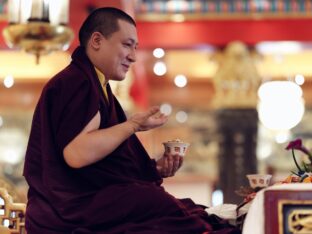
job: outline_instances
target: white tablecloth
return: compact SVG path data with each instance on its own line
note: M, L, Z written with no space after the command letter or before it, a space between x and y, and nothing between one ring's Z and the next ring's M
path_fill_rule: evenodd
M243 228L243 234L264 234L264 191L269 190L312 190L312 184L310 183L293 183L291 184L282 184L271 186L265 189L260 190L256 195L256 196L253 200L246 216Z

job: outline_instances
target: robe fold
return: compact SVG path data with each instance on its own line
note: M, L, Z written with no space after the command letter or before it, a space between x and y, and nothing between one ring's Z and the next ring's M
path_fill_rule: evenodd
M161 185L162 179L157 171L155 161L150 158L135 134L126 140L108 156L93 164L79 169L70 168L64 160L63 153L64 147L79 134L99 110L101 117L100 128L107 128L127 120L124 112L108 85L108 101L104 96L102 88L95 71L94 67L86 55L83 47L78 47L73 53L71 63L47 83L43 90L34 113L31 131L25 158L24 175L29 185L28 198L26 213L26 227L28 234L72 233L135 234L154 234L179 233L183 234L213 233L215 228L224 233L232 233L232 228L208 216L202 207L193 203L190 199L177 199L165 191ZM103 142L111 139L101 139Z

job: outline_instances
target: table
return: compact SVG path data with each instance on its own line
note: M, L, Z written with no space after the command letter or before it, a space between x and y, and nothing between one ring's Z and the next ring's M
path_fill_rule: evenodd
M285 194L286 192L291 190L296 191L311 191L311 196L310 198L312 202L312 184L310 183L292 183L290 184L284 184L274 185L267 188L261 190L257 193L250 206L246 217L244 221L243 230L242 234L263 234L268 233L265 229L265 215L264 196L266 191L275 190L285 190ZM270 209L274 209L271 206ZM267 230L271 228L267 227Z

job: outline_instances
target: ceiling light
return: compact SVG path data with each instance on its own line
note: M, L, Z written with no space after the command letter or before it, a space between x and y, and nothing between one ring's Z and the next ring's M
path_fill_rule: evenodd
M177 75L174 80L174 82L176 86L181 88L186 86L187 82L187 78L183 75Z
M181 123L185 123L187 121L188 117L187 113L183 111L180 111L176 113L176 118L177 122Z
M14 84L14 79L12 75L7 75L9 76L6 76L3 82L5 87L7 88L11 88Z
M153 56L157 58L161 58L165 55L165 51L161 48L157 48L153 50Z
M301 85L303 85L305 81L305 79L303 75L299 74L298 73L295 77L295 80L296 84Z
M165 103L161 105L160 108L160 112L168 116L169 115L171 114L172 110L172 106L170 104L166 103Z
M282 41L280 42L263 42L259 43L256 45L256 49L259 53L264 54L288 54L297 53L301 51L302 51L303 47L301 44L301 43L293 41Z
M153 69L154 73L158 76L162 76L167 72L167 68L165 63L160 61L156 62Z
M31 1L27 0L9 0L8 5L9 21L9 25L3 29L3 35L8 47L13 48L22 49L35 55L37 63L39 62L39 57L56 50L67 50L74 36L73 31L67 26L68 22L69 6L69 0L35 0Z

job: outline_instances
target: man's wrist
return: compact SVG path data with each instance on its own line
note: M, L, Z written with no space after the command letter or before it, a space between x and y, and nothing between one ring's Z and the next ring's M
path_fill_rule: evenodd
M126 121L126 124L130 125L129 126L130 129L131 127L132 134L137 133L135 132L139 131L139 124L134 121L130 119Z

